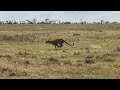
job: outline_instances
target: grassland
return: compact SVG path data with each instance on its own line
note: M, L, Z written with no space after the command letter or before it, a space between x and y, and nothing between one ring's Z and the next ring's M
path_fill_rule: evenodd
M54 25L0 25L0 79L120 79L120 24L93 24L85 25L56 25L52 24ZM49 44L46 44L44 41L58 39L56 38L61 38L65 40L70 43L75 43L75 45L73 46L69 46L65 44L62 48L57 48L57 50L56 51L54 46Z

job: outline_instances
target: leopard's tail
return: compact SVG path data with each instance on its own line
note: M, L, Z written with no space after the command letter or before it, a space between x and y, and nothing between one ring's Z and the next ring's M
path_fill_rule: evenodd
M64 42L70 46L74 46L74 43L71 45L67 42L65 40Z

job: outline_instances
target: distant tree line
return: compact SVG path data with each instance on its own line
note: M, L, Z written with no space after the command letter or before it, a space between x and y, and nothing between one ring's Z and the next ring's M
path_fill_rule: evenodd
M0 21L0 24L118 24L118 22L114 21L116 22L111 22L102 20L99 22L95 22L89 23L91 22L84 21L81 19L80 18L80 22L73 22L75 23L71 22L62 22L58 20L53 20L45 19L45 21L40 21L42 22L36 20L38 19L34 18L32 18L34 19L30 21L30 20L21 21L17 22L16 20L2 21Z

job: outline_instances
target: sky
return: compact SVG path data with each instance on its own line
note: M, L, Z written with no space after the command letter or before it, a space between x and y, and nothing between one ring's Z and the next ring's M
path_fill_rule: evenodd
M76 22L80 22L82 18L83 21L92 22L97 22L101 20L112 22L116 21L119 22L120 22L120 11L0 11L0 21L14 20L18 21L33 20L33 18L36 18L38 22L39 21L45 21L46 17L47 18L50 20L56 20L65 21Z

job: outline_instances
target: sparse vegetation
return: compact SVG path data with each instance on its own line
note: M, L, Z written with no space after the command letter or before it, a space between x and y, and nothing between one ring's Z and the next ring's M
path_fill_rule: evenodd
M110 24L56 24L30 24L20 25L16 24L12 25L1 25L0 28L0 78L27 78L27 79L31 78L52 79L56 78L65 79L79 79L83 78L88 79L94 78L95 79L104 78L108 79L109 78L119 78L120 80L120 69L119 71L120 63L120 25L118 24L113 24L109 23ZM53 40L59 38L66 40L71 43L75 43L75 45L71 47L65 44L62 48L57 48L57 50L55 50L53 46L45 43L48 39ZM34 21L35 23L35 18Z

